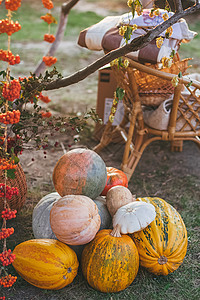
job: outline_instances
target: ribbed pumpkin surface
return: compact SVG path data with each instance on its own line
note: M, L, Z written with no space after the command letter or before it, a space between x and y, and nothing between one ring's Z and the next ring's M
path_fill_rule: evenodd
M94 240L87 245L85 247L82 254L82 269L84 276L92 287L102 292L117 292L122 290L129 286L135 278L137 274L139 265L139 258L137 249L134 243L130 237L124 234L122 237L114 237L110 235L111 231L106 229L98 232Z
M13 252L16 256L16 258L13 263L14 267L21 277L31 284L37 287L44 289L60 289L71 283L77 274L79 264L75 252L71 248L64 244L56 240L48 239L36 239L32 240L26 241L16 246Z
M59 241L71 245L82 245L90 242L94 238L100 227L101 221L97 206L92 199L86 196L80 195L66 195L54 203L52 208L50 212L50 223L52 230Z
M141 266L145 267L151 272L157 275L167 275L172 272L176 270L182 263L186 254L187 250L187 232L183 221L179 213L169 204L161 198L155 198L147 197L145 198L138 198L137 201L142 201L153 204L155 207L156 213L156 217L154 221L147 227L143 230L139 232L132 234L132 237L136 244L139 253L140 261Z
M52 231L50 224L50 211L54 203L60 198L61 198L59 194L57 192L53 192L43 197L37 204L34 208L32 216L32 226L34 237L37 239L56 239L55 235Z

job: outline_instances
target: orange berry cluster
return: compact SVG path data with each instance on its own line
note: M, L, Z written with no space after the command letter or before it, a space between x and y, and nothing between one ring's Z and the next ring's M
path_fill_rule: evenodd
M0 170L4 170L15 169L17 165L14 163L14 159L12 162L12 160L8 160L4 158L0 158Z
M41 111L41 114L42 118L47 118L51 117L52 113L51 115L51 112L45 112Z
M50 14L48 13L45 15L40 17L40 18L49 24L53 23L57 23L56 22L55 18Z
M0 285L2 285L4 287L10 287L16 282L17 278L16 276L13 276L9 274L10 275L5 276L0 278Z
M43 56L43 62L44 62L46 66L50 66L56 63L57 62L57 58L52 56Z
M21 5L21 0L6 0L5 2L5 6L7 10L16 11Z
M51 43L53 43L55 40L55 36L52 34L45 34L44 37L44 41Z
M1 20L0 21L0 33L7 33L8 36L10 36L14 33L20 30L21 28L21 26L18 21L14 22L13 20L3 19Z
M5 50L0 49L0 60L5 61L9 63L11 65L19 64L20 62L20 56L18 55L14 56L11 51Z
M7 266L13 262L15 260L16 256L16 255L11 252L11 249L7 249L9 250L6 250L1 253L0 254L0 261L1 261L3 266Z
M14 110L12 111L7 111L7 113L4 113L0 114L0 123L7 124L14 124L19 122L20 120L20 116L21 114L19 110Z
M14 228L12 227L10 228L2 228L2 230L0 232L0 240L3 239L7 238L14 233Z
M17 187L11 187L7 185L6 184L6 188L5 189L5 185L4 183L0 183L0 197L2 197L7 196L5 197L10 200L11 199L13 195L18 195L19 191ZM6 191L6 195L5 194Z
M54 6L52 1L50 0L42 0L42 2L45 8L49 9L49 10L53 8Z
M16 217L17 210L12 210L9 208L8 210L7 208L3 210L2 213L2 218L6 219L4 220L9 220Z
M6 82L3 87L2 94L3 97L9 101L14 101L14 100L19 98L20 96L21 86L18 80L15 79L10 82L11 83Z
M42 95L42 91L39 96L39 99L45 103L47 103L51 102L50 98L47 96Z

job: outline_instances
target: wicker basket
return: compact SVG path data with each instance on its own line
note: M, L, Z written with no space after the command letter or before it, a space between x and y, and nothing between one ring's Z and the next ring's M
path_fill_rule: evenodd
M16 168L15 174L15 178L13 179L8 178L6 184L9 186L13 187L17 187L19 190L19 191L18 195L14 195L10 200L7 200L8 204L11 209L15 209L18 211L21 209L24 204L26 200L27 192L27 187L26 178L22 168L20 164L18 164ZM2 211L4 206L3 199L4 198L0 198L0 212ZM0 182L3 183L4 183L4 177L2 171L0 171Z
M172 95L174 91L174 87L172 85L170 81L142 72L138 70L136 70L134 74L137 83L139 95L140 95L142 104L144 105L151 106L156 106L160 105L163 101L167 99ZM191 60L189 59L183 59L185 60L174 62L170 68L164 68L160 69L160 71L177 75L178 75L180 71L184 76L188 67L188 60ZM157 69L157 65L151 65L152 68Z
M137 84L138 90L142 104L148 106L156 106L160 105L163 101L167 99L172 95L174 91L174 87L172 86L171 82L158 77L135 69L129 66L127 69L129 73L134 73L134 78ZM113 69L117 83L121 88L125 89L127 97L131 97L131 91L129 83L129 79L127 75L127 71L122 68L118 69L115 65ZM165 68L159 69L160 71L177 75L181 72L184 76L189 66L188 65L189 58L179 61L174 62L170 68ZM148 66L154 69L158 69L158 65L152 65L148 64Z

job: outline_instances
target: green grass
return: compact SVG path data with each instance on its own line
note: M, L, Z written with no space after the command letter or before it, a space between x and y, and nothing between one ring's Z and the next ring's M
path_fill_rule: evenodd
M47 10L43 9L41 4L41 9L36 9L34 3L31 7L31 14L30 11L30 4L24 3L15 14L13 14L13 21L19 21L22 27L22 29L11 36L12 41L17 42L40 42L43 40L43 36L48 30L48 24L40 19L41 15L46 14ZM65 35L69 40L71 36L74 40L74 38L78 38L79 32L84 29L101 20L103 17L95 13L90 11L86 12L79 12L74 9L72 9L69 15L68 19L67 28L65 32ZM4 9L0 9L0 19L5 18L7 11ZM56 10L54 14L53 10L52 13L59 23L60 10ZM55 34L57 29L57 24L51 24L51 33ZM3 34L1 37L1 43L7 43L7 35Z
M197 35L191 42L187 43L182 43L180 49L180 53L182 57L190 57L195 59L198 60L200 59L200 53L199 49L200 41L200 24L199 19L195 20L195 15L194 17L194 21L192 22L188 22L189 29L198 33Z

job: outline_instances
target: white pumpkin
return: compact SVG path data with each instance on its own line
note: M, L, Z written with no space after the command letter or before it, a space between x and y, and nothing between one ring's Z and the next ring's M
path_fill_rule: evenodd
M119 208L116 213L113 217L113 225L114 231L117 231L122 234L125 234L137 232L142 230L146 227L155 219L156 215L155 207L152 204L143 202L136 201L127 204Z

